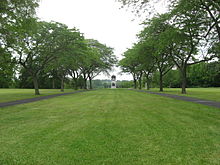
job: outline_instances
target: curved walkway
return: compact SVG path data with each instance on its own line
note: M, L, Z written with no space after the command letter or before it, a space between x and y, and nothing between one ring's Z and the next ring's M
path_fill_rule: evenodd
M175 99L180 100L191 102L205 105L210 106L217 108L220 108L220 102L213 101L200 99L198 98L190 97L186 96L182 96L170 94L156 92L152 92L143 90L136 90L136 91L149 93L152 94L163 96Z
M5 107L16 105L28 103L34 102L47 99L52 98L59 96L68 95L78 93L89 91L90 90L80 90L82 91L77 91L66 93L57 94L51 95L43 96L32 98L31 98L20 100L13 101L0 103L0 108Z

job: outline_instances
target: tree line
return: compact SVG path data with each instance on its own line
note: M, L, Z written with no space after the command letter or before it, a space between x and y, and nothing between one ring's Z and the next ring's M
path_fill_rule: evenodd
M170 79L175 79L175 74L170 74L176 70L178 71L181 83L182 93L185 94L186 92L187 83L198 85L198 77L201 80L208 76L204 74L202 78L199 77L201 73L198 69L200 67L207 68L205 67L214 65L216 66L211 68L214 69L213 73L217 73L217 80L219 80L219 74L220 42L220 0L194 0L190 1L186 0L169 0L169 10L163 14L156 14L151 18L143 22L144 28L138 35L138 42L133 45L133 47L124 52L124 58L120 60L119 65L122 69L123 72L131 73L133 77L134 88L142 87L143 76L146 81L149 90L153 77L157 76L159 79L159 83L160 91L163 91L164 83L164 78L167 74L171 75ZM134 10L139 14L145 11L151 11L152 4L157 2L153 0L143 0L139 1L133 0L119 0L124 5L133 6ZM213 76L212 81L205 81L206 85L215 84L216 79L216 75L210 74ZM192 83L186 79L191 76ZM187 75L188 71L192 75ZM195 65L198 67L193 67Z
M34 87L36 95L40 95L39 88L43 83L45 86L45 81L51 80L52 87L57 88L56 82L60 85L61 91L64 91L64 85L66 80L72 80L72 84L76 90L79 87L87 89L87 80L89 80L89 87L92 88L92 79L102 72L109 74L108 73L116 62L116 58L113 53L113 49L93 39L86 39L78 29L74 28L69 28L64 24L57 22L52 22L40 21L36 16L35 10L39 2L38 0L22 0L20 1L4 0L0 2L0 35L0 87L10 87L12 83L22 87L29 85ZM30 85L30 80L33 83Z

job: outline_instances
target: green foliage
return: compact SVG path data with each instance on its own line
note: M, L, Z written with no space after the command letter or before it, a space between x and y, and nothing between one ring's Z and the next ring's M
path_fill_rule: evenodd
M106 74L109 75L109 71L111 71L112 67L116 64L117 60L114 54L113 53L113 49L105 45L100 43L96 40L92 39L88 39L86 40L87 46L87 48L85 52L86 58L84 58L84 59L80 66L80 71L83 76L85 82L84 86L85 84L84 88L87 88L87 83L86 85L87 79L89 79L90 85L89 85L91 90L92 88L92 79L96 77L97 75L101 73L101 72Z
M220 72L220 66L219 62L215 61L217 62L202 63L196 64L189 67L187 71L187 86L188 88L197 87L219 87L220 85L220 75L219 70ZM175 88L179 88L181 84L180 83L181 78L178 70L172 70L168 72L168 73L164 78L164 87ZM157 72L156 71L153 75L153 87L159 87L159 73Z
M61 85L60 86L60 81L57 76L51 77L48 73L42 72L41 73L38 77L39 87L39 88L44 89L59 89ZM32 80L32 79L26 69L21 69L19 74L20 74L15 84L14 84L16 88L30 88L28 89L34 88L34 86Z
M74 86L75 89L82 86L86 87L86 83L88 78L91 80L101 72L108 73L117 61L115 56L113 54L113 49L92 39L86 40L77 28L69 29L66 25L56 22L49 22L39 21L35 16L35 9L38 5L39 0L2 0L0 3L0 60L0 87L9 87L12 81L15 87L35 87L35 94L39 94L39 87L48 88L57 88L58 83L63 91L65 82ZM68 75L72 77L73 81L67 79ZM15 68L19 73L15 74ZM56 82L59 77L60 82ZM15 65L14 61L16 61L17 65ZM32 80L34 84L30 84Z
M171 70L164 76L163 83L163 87L166 88L180 88L181 84L180 82L181 80L180 75L178 70L173 70L175 69ZM155 87L159 88L160 86L160 76L159 72L154 72L152 80L152 87L154 87L155 89ZM188 84L188 87L190 87L190 84Z
M133 82L131 81L124 80L122 81L117 81L117 88L132 88L133 86Z
M98 74L101 72L104 72L108 74L108 73L117 61L115 56L113 54L113 49L105 45L98 42L99 41L88 39L90 40L87 40L88 47L89 49L87 61L88 62L87 65L88 75L93 78Z
M58 42L58 46L57 44L58 51L54 51L55 59L46 66L45 71L49 73L52 78L57 77L60 79L61 85L61 91L64 91L64 81L69 80L65 77L69 74L73 74L72 72L76 71L79 67L79 61L82 61L82 51L87 48L86 47L83 36L76 28L70 29L65 25L59 23L55 23L57 27L56 30L56 36L60 36L56 39ZM75 78L79 78L77 77L72 77Z
M30 28L29 27L19 26L31 18L35 15L35 9L38 5L38 0L1 0L0 3L0 78L0 87L8 87L13 83L13 79L15 70L15 65L12 54L9 51L9 49L10 45L14 44L15 39L20 32Z
M148 26L144 28L144 29L139 35L140 41L144 43L145 47L144 45L143 49L148 51L149 47L152 49L150 59L152 59L150 65L154 65L150 68L154 67L159 71L160 83L160 91L163 91L163 77L173 68L174 64L172 60L171 55L170 47L167 43L167 32L169 32L172 27L167 21L167 20L169 16L170 15L166 14L157 17L155 17L150 21L148 22ZM149 85L149 80L148 83Z
M10 54L5 51L4 49L0 48L0 55L1 53L0 58L0 88L7 88L11 86L13 82L14 71L15 63L13 63L12 59Z
M190 67L188 71L189 77L188 79L189 83L189 87L219 87L220 85L220 63L218 62L213 62L209 63L205 63L197 64L193 66Z
M0 3L0 40L1 46L6 46L8 43L5 41L11 41L7 38L10 37L11 37L12 34L10 33L14 32L15 29L14 28L22 22L34 16L35 12L35 9L38 5L39 0L1 0Z
M50 22L52 23L43 22L39 22L32 18L27 21L28 22L23 22L21 26L24 27L28 26L29 29L17 27L17 36L14 40L11 45L10 43L10 48L13 54L16 54L16 59L18 64L22 66L32 78L34 85L35 90L35 94L39 94L38 85L38 78L41 73L49 63L56 59L57 52L62 52L62 47L65 42L61 42L64 37L63 31L61 30L67 26L58 23ZM26 29L24 31L21 29Z
M98 80L92 80L93 86L93 87L97 89L100 88L111 88L111 80L102 80L96 79ZM118 88L132 88L133 86L133 82L131 81L126 81L128 80L118 81L120 80L116 81L117 87Z
M188 84L192 80L187 80L187 70L189 66L213 59L219 56L219 43L220 39L219 14L220 4L218 1L196 0L191 1L185 0L174 1L170 0L170 7L167 13L160 15L156 15L151 19L146 19L145 26L138 36L140 41L132 48L139 47L139 51L132 50L133 52L132 58L136 58L136 65L142 65L141 71L147 70L148 72L144 71L146 76L150 69L145 65L144 67L143 61L151 61L150 64L155 66L156 76L157 77L157 72L159 73L160 85L160 90L162 92L164 83L163 78L174 66L178 68L181 79L182 93L186 93L186 86L189 86L193 84ZM125 5L132 6L136 9L147 9L151 4L156 5L155 0L132 1L134 0L120 0ZM127 62L123 58L122 63L125 67L129 60ZM139 62L137 61L140 57L144 57ZM127 69L126 72L133 73ZM143 56L143 54L148 54L148 56ZM151 51L148 51L150 47Z

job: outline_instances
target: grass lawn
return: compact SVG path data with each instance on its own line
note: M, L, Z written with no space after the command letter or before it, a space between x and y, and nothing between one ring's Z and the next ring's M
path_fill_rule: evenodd
M187 94L183 95L184 94L181 94L181 89L179 88L164 88L164 93L174 94L176 95L180 95L186 96L199 98L207 100L219 101L220 103L220 88L187 88ZM159 88L153 88L151 89L150 90L150 91L159 92Z
M169 98L128 90L118 89L100 90L69 95L27 104L3 108L0 109L0 165L91 165L138 165L149 164L162 165L166 164L179 165L220 165L220 109L182 101L174 100Z
M40 89L40 91L41 95L36 96L35 94L34 96L34 89L1 89L0 87L0 102L6 102L18 100L30 98L43 96L48 95L56 94L61 93L59 89ZM65 89L65 92L72 92L75 90L71 89Z

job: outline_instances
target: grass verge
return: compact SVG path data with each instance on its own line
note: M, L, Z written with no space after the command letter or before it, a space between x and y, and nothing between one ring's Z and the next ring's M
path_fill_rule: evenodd
M41 95L34 95L34 89L0 89L0 103L2 102L6 102L20 100L30 98L38 97L43 96L56 94L61 93L59 89L40 89L40 91ZM65 89L65 92L72 92L75 90L71 89Z
M179 88L164 88L164 93L172 94L177 95L181 95L185 96L194 97L202 99L216 101L220 102L220 88L187 88L187 94L181 94L181 89ZM150 91L157 92L159 92L159 88L154 88L150 89Z

